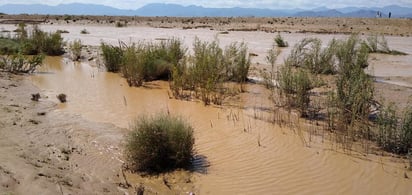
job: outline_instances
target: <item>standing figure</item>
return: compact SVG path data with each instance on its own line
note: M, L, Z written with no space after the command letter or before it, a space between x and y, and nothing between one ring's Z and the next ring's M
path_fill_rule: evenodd
M390 11L388 17L391 18L391 13Z

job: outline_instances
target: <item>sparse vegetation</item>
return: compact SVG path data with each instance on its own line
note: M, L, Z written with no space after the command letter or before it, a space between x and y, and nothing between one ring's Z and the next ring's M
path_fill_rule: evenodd
M159 114L153 117L141 116L132 126L130 132L126 139L125 155L127 160L127 165L129 169L136 172L157 173L168 171L178 168L187 168L190 166L192 158L194 152L193 147L194 143L193 128L180 118L163 114Z

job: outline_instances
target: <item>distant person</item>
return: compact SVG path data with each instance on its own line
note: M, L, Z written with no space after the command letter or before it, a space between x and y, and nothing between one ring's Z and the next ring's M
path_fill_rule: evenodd
M379 17L379 11L377 11L376 19L377 18Z
M390 11L388 17L391 18L391 13Z
M379 17L382 18L382 12L379 12Z

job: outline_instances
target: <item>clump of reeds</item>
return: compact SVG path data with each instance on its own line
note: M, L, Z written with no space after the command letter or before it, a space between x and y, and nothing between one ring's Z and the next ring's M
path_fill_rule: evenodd
M108 72L118 72L122 63L123 53L121 46L116 46L108 45L102 42L100 46L102 53L105 66Z
M212 42L203 42L196 38L194 42L193 55L186 58L173 68L171 88L174 95L178 97L182 95L184 90L194 91L196 96L197 96L207 105L211 103L217 104L221 104L225 91L223 83L227 81L234 81L242 84L247 81L247 77L250 65L250 60L247 51L247 46L243 43L233 43L223 50L219 45L218 41L216 40Z
M131 131L126 138L125 156L127 160L126 165L133 171L152 173L158 173L172 170L178 168L187 168L190 166L194 151L193 148L194 143L193 128L180 118L163 114L159 114L152 117L143 116L136 120L132 126Z
M105 64L108 70L113 72L120 71L126 79L130 86L141 86L144 81L150 81L160 79L169 79L172 67L177 64L183 57L186 51L182 46L181 40L176 39L172 39L170 40L164 40L159 43L150 43L140 42L129 45L122 43L117 46L113 46L102 43L101 47Z

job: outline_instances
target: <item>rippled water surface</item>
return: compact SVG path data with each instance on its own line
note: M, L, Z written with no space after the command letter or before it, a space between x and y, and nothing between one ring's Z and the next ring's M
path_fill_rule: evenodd
M365 155L354 152L343 152L336 149L336 145L318 137L312 138L312 142L305 144L309 140L308 135L299 133L302 126L296 126L294 130L277 126L267 122L272 115L266 111L270 106L265 88L257 85L246 85L246 92L239 97L237 106L226 106L222 107L206 106L199 102L183 101L169 98L167 81L152 82L145 87L131 89L120 75L101 71L87 63L75 63L60 57L48 57L40 71L30 78L53 102L58 100L53 97L60 93L68 94L68 103L59 105L59 109L63 111L78 114L89 120L112 123L118 126L127 128L138 115L166 112L184 117L195 127L196 149L198 154L205 156L210 165L206 169L207 173L195 173L194 183L199 194L408 194L412 192L412 180L404 178L406 164L397 159L372 155ZM183 38L188 46L196 35L205 40L212 40L217 32L206 30L190 30L135 28L89 27L90 35L79 35L82 26L66 27L46 26L44 28L52 30L68 28L71 33L65 36L70 40L81 38L85 44L98 45L102 39L114 43L120 38L124 40L138 40L145 34L145 39L166 38L172 35ZM233 41L246 41L252 52L259 54L258 58L254 60L263 64L265 52L271 45L274 34L258 32L232 32L228 35L218 35L222 44L227 44ZM387 67L386 62L397 61L408 70L410 66L410 56L388 58L377 54L374 64L376 74L385 74L392 69ZM410 38L389 37L390 43L396 43L393 48L412 53ZM291 46L301 38L311 36L303 34L284 34ZM316 35L326 42L336 36L330 35ZM281 52L280 60L290 51L290 47ZM411 71L400 71L404 74L396 76L412 76Z

